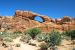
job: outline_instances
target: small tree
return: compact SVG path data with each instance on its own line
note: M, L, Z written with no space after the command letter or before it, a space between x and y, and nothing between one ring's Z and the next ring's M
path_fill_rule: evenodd
M57 31L51 31L53 32L49 33L47 40L47 42L51 48L52 45L53 50L56 48L53 48L57 45L59 45L61 41L61 34Z
M37 34L41 33L41 30L38 28L31 28L33 29L29 29L27 32L27 34L29 34L32 38L33 40L35 38Z

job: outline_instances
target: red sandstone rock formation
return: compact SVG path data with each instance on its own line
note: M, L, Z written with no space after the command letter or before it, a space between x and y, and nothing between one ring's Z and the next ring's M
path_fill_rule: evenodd
M35 17L38 16L42 18L44 23L45 22L47 21L50 22L53 20L47 16L42 15L34 13L30 11L22 11L18 10L16 11L14 16L17 17L23 18L27 18L31 20L34 20Z
M0 31L13 32L18 31L23 32L28 29L36 27L40 28L42 31L47 32L52 31L50 30L56 29L62 31L71 29L75 29L75 19L69 18L71 17L66 16L60 19L54 19L47 17L49 16L42 15L35 13L34 13L30 11L23 11L17 10L14 15L13 17L9 17L9 16L4 17L0 16ZM34 20L34 19L37 15L38 16L42 18L43 20L43 22L41 23ZM62 24L61 25L61 23L62 23Z

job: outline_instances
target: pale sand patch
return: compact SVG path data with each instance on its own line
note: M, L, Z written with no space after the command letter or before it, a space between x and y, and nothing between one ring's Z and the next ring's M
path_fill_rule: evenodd
M11 43L11 46L6 48L2 47L0 47L0 50L37 50L38 48L39 47L29 45L25 43L25 44L19 41L20 39L21 38L18 38L13 40L15 42ZM22 46L18 47L13 46L13 44L18 44L18 43Z
M0 50L7 50L11 49L16 50L38 50L38 47L29 45L27 43L23 43L18 40L20 40L20 36L19 38L14 39L14 42L10 43L11 45L15 44L19 44L18 43L22 46L18 47L12 46L11 48L11 46L7 48L1 47L0 46ZM58 45L58 50L71 50L73 46L69 44L73 43L71 41L63 40L61 45L59 47Z
M13 47L13 50L37 50L38 48L34 46L29 45L25 43L20 42L19 39L20 41L20 36L19 38L15 39L13 44L17 44L18 43L22 46L18 47Z

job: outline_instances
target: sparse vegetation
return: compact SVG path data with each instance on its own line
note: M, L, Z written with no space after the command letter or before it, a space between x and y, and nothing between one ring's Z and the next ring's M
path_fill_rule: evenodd
M24 42L28 43L31 38L32 37L28 34L24 34L24 36L23 34L20 40Z
M73 47L74 49L75 40L74 42L75 38L75 30L68 30L70 31L66 31L62 34L66 35L64 36L67 37L72 41Z
M62 39L62 36L64 37L69 37L71 41L75 40L75 30L69 30L69 31L65 31L65 32L63 32L63 35L61 33L55 30L54 30L52 32L49 32L49 33L42 33L41 30L39 28L33 28L26 31L25 33L21 33L21 32L14 32L14 33L5 33L5 32L0 33L0 37L3 38L4 41L6 41L6 42L12 42L13 40L14 39L18 37L21 36L21 39L20 40L24 42L29 43L29 45L33 45L33 46L36 46L36 44L33 43L29 43L32 38L33 40L38 40L38 42L43 42L44 41L45 43L43 43L39 46L40 47L40 50L48 50L48 48L51 48L51 49L56 49L55 46L60 45ZM15 45L16 47L20 47L20 44L17 44ZM62 35L62 36L61 36ZM74 43L73 43L74 44Z
M19 43L14 46L19 47L21 46L21 45Z
M38 42L39 41L43 41L47 43L46 45L43 44L39 47L41 47L41 50L43 49L44 50L45 47L47 49L45 50L49 49L47 48L50 47L54 49L55 49L55 46L60 45L62 38L60 32L53 30L52 32L45 34L38 34L37 37Z
M42 32L41 31L39 28L31 28L33 29L29 29L27 32L27 34L29 34L32 38L33 40L36 36L37 35Z
M36 38L39 42L44 41L47 39L47 34L43 33L39 34L36 36Z
M0 37L2 37L4 41L8 42L12 42L13 40L14 39L20 36L22 34L20 33L12 33L0 32Z
M47 42L48 44L48 46L53 48L54 50L55 48L55 46L60 45L62 38L61 39L61 34L57 31L53 30L55 31L50 32L47 36L46 44Z
M70 38L70 40L74 40L75 38L75 30L68 30L70 31L66 31L65 30L64 35Z
M59 45L61 41L62 37L61 39L61 34L57 31L53 31L51 32L50 32L48 36L46 37L48 37L47 40L47 41L51 47L52 46Z
M48 49L48 45L45 43L41 43L43 44L39 45L40 49L38 50L47 50Z
M13 40L13 39L9 37L6 37L5 36L4 41L8 42L12 42Z

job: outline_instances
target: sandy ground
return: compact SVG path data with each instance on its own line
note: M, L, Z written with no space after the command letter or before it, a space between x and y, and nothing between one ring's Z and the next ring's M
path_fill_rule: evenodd
M21 47L16 48L18 47L15 48L14 46L13 50L37 50L38 48L37 47L26 44L23 43L18 40L21 38L18 38L14 40L14 43L17 44L17 43L21 44Z
M19 38L12 40L15 42L11 43L11 46L6 48L2 47L0 47L0 50L38 50L38 47L29 45L25 43L25 44L19 41L20 37ZM74 46L70 45L71 43L71 41L63 40L61 45L59 47L58 45L58 50L72 50L72 47ZM18 47L12 46L14 44L18 44L18 43L22 46Z
M38 48L37 47L26 44L23 43L18 40L21 38L18 38L13 40L15 42L11 43L11 46L7 48L1 47L0 46L0 50L37 50ZM12 46L12 44L18 44L18 43L22 46L18 47Z
M61 46L58 47L59 50L72 50L73 46L74 45L71 45L72 42L71 41L63 40Z

